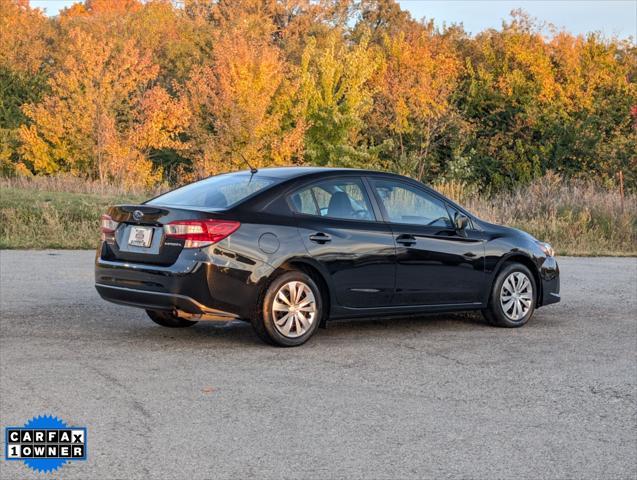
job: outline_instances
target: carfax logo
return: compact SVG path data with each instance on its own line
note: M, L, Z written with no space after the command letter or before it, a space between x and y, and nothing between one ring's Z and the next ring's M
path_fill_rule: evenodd
M5 460L20 460L35 471L46 473L55 471L68 461L87 460L87 431L85 427L68 427L65 422L53 416L39 416L27 421L23 427L5 427Z

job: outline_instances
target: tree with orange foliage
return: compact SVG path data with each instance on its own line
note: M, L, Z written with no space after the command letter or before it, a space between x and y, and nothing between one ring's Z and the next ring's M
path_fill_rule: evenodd
M614 183L614 177L619 169L633 171L637 156L637 136L631 124L630 108L637 99L637 84L630 78L631 64L628 45L614 40L605 41L595 35L577 37L557 31L549 42L537 21L520 11L514 11L511 22L504 25L501 31L492 30L479 34L471 44L472 49L468 58L468 77L460 95L464 116L476 126L475 135L469 144L476 178L496 189L527 182L551 170L570 175L594 175L607 183Z
M49 53L47 44L52 34L51 26L41 10L30 8L28 0L0 0L0 66L7 67L17 71L34 75L41 69L43 62Z
M18 140L17 129L27 121L20 108L23 103L38 101L45 90L49 54L48 45L53 34L52 26L41 10L30 8L28 0L0 0L0 172L7 174L14 174L17 168L20 173L29 173L20 166L20 158L17 152Z
M104 182L110 180L129 185L155 183L162 173L154 168L148 154L154 149L181 147L178 135L182 129L182 123L188 116L182 104L171 98L160 86L151 87L158 70L147 54L140 53L130 40L120 44L113 42L98 42L84 31L77 29L69 33L69 54L64 60L63 64L49 82L50 93L38 103L25 105L24 112L33 124L20 127L21 144L20 150L24 159L35 173L54 173L60 171L68 171L76 175L87 175Z
M63 10L57 17L47 18L25 0L0 0L0 170L3 174L72 172L77 175L134 183L177 180L174 174L187 173L192 178L246 166L243 158L256 165L306 164L385 168L430 181L445 178L461 179L495 190L528 182L552 169L566 176L593 176L612 186L620 170L628 188L637 188L637 132L632 114L637 103L637 56L634 42L592 34L580 37L545 26L518 10L500 29L490 29L470 37L459 25L436 30L431 22L417 21L394 0L85 0Z
M303 146L304 123L291 106L296 87L288 79L289 72L277 48L261 35L244 35L235 30L222 34L217 38L213 51L214 65L196 69L184 87L183 94L193 115L188 129L190 150L189 154L195 174L200 176L245 166L244 157L254 166L285 165L299 161Z
M448 132L458 127L460 120L453 102L453 94L457 87L462 68L459 58L442 36L438 35L431 22L425 25L412 23L394 37L385 36L382 44L384 64L376 80L378 86L371 122L380 133L379 140L386 140L390 167L402 173L413 174L419 179L430 178L441 173L444 165L436 150L448 140Z
M132 40L140 51L149 52L155 65L159 66L157 82L165 88L172 91L175 83L183 84L190 74L193 67L209 63L209 47L212 43L213 27L203 18L196 16L191 17L187 11L166 0L156 0L143 3L139 0L93 0L84 4L78 3L62 11L59 18L59 22L64 32L77 28L81 28L97 38L105 40ZM57 48L64 53L64 41Z

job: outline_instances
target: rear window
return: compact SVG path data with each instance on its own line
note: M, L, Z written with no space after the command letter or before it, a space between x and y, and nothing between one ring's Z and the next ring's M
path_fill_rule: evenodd
M156 205L201 207L219 209L224 209L232 206L275 183L277 179L247 174L228 174L211 177L179 188L148 201L147 204Z

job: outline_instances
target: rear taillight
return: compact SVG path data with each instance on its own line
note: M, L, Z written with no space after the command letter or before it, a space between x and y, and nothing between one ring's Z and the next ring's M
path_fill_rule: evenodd
M101 229L101 237L103 241L108 240L114 240L114 233L120 223L114 221L108 214L102 214L100 223Z
M210 219L208 220L187 220L170 222L163 227L167 238L185 239L184 248L199 248L211 245L222 240L237 230L240 226L240 222L225 220Z

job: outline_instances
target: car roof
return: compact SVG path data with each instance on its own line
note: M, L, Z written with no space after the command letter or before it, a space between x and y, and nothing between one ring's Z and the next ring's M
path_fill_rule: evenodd
M275 167L259 168L254 175L262 174L263 176L282 179L290 179L315 174L346 173L371 174L383 174L396 175L389 172L385 172L363 169L347 168L325 167L314 167L298 166L296 167ZM238 174L251 174L251 170L242 170L231 173Z
M295 166L297 167L270 167L260 168L254 175L263 175L263 177L276 178L281 180L277 185L265 189L255 195L256 198L271 195L275 191L278 196L277 187L282 187L291 180L304 177L313 178L319 177L322 175L338 174L339 173L393 177L400 180L406 180L423 186L440 199L466 214L471 218L477 218L457 203L430 187L410 177L391 172L367 169L324 167ZM228 175L236 174L247 175L253 175L249 169L228 173Z

